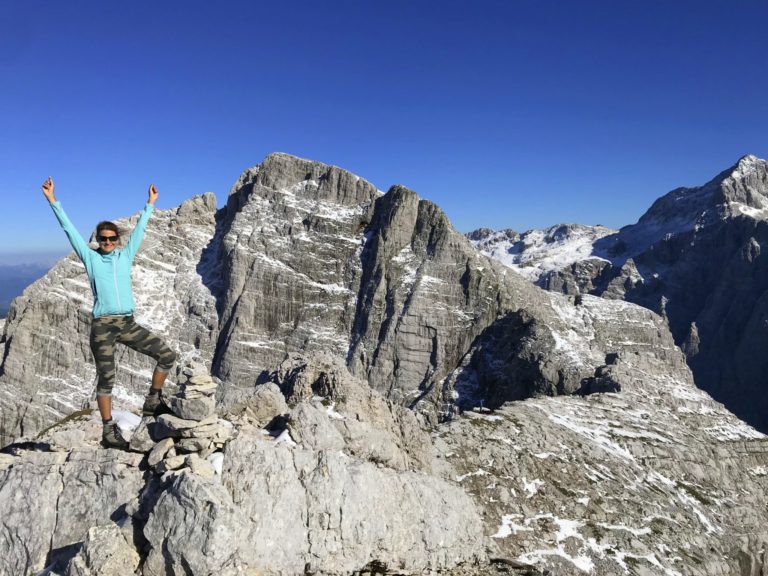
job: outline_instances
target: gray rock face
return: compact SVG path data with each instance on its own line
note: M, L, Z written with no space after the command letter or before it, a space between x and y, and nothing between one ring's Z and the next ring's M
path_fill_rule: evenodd
M442 383L456 367L472 343L501 315L529 304L538 316L549 312L536 309L543 298L525 282L479 256L466 239L455 231L439 208L398 185L382 196L372 185L337 168L278 154L270 156L261 166L245 172L231 192L227 208L211 247L221 265L212 275L222 278L218 288L221 330L213 370L226 383L246 389L258 383L279 379L278 366L293 354L327 353L345 358L351 373L399 404L419 406L434 422L452 393Z
M686 352L698 386L709 392L740 417L764 431L768 429L767 356L761 352L768 346L766 295L768 288L768 268L763 257L768 239L768 162L752 156L747 156L702 187L676 189L656 201L637 223L618 232L593 239L586 251L581 240L574 240L558 250L570 250L572 258L554 263L559 252L543 243L528 247L517 257L547 268L546 273L532 278L544 287L569 294L576 291L631 301L655 311L667 319L676 341ZM504 251L494 253L486 244L497 235L487 232L476 235L476 244L489 254L503 260Z
M469 412L445 425L434 440L443 473L461 483L483 508L486 534L494 544L494 554L559 574L737 574L760 573L766 537L762 516L766 503L768 443L763 435L748 427L694 386L681 353L670 347L663 358L655 355L655 345L622 352L610 367L610 378L622 388L619 394L593 394L580 399L572 397L544 397L506 404L492 413Z
M232 386L221 388L222 392L217 401L217 410L224 415L238 416L244 414L256 421L265 425L269 424L276 417L287 414L289 410L285 398L276 384L272 383L267 383L258 386L247 388Z
M570 264L562 269L549 270L540 277L538 284L543 288L568 295L588 294L594 292L602 283L602 276L605 271L610 270L610 262L602 259L590 258Z
M363 275L348 358L352 373L367 380L371 386L403 404L414 405L453 370L473 341L497 316L505 307L514 308L512 291L517 287L504 285L498 271L479 259L467 241L451 227L444 214L432 203L419 199L417 195L403 187L395 187L378 203L362 255Z
M380 194L373 185L341 169L280 154L272 154L260 166L245 172L233 188L216 239L216 260L221 264L216 273L221 279L219 297L221 334L213 372L222 379L245 387L264 380L284 359L289 352L299 350L326 350L343 356L347 352L349 325L354 315L356 286L359 281L359 253L363 231L370 219L375 199Z
M29 432L57 417L51 406L65 398L41 387L47 364L59 366L58 388L89 361L59 365L83 344L88 322L68 308L48 320L48 337L63 340L25 365L20 345L43 322L39 307L57 294L68 303L80 292L60 292L66 281L53 273L18 301L7 326L1 382L4 435L28 437L0 455L0 510L4 511L0 545L1 568L14 574L43 570L95 573L112 549L131 571L138 553L141 574L451 574L492 574L498 564L522 574L692 574L710 576L762 571L766 530L766 439L693 386L689 370L666 325L674 322L672 299L659 309L666 317L619 299L653 285L640 257L623 261L625 273L612 285L616 299L545 292L514 272L480 255L435 206L400 186L382 196L372 185L338 168L277 154L242 175L221 212L203 198L152 219L165 237L178 234L185 245L152 265L166 294L150 316L196 367L178 369L172 379L183 387L177 399L198 401L144 423L131 440L145 455L96 449L100 426L94 414L75 417L39 434ZM708 344L700 320L686 326L689 353ZM552 247L590 230L559 226L546 233ZM140 379L143 359L126 356L122 371ZM762 251L758 242L746 244L742 257L754 263ZM30 419L5 410L12 405L33 414ZM39 375L24 389L23 369ZM69 390L87 398L86 385ZM131 404L127 391L115 401Z
M160 499L143 531L152 548L143 574L165 574L168 566L188 566L192 573L216 573L249 565L269 574L297 574L307 570L327 574L353 573L375 563L388 565L398 558L396 569L406 574L438 570L476 559L481 548L480 520L466 494L443 481L410 472L399 473L367 463L356 462L336 452L295 449L270 444L261 434L242 434L228 446L221 486L187 475L177 478L171 488ZM439 522L435 516L435 510L441 510Z
M301 444L317 450L344 450L351 456L398 470L417 469L430 472L429 440L418 417L414 412L387 400L351 375L342 361L327 355L313 356L306 358L295 358L283 364L281 371L289 379L282 382L284 389L293 391L293 398L301 399L289 416L289 428L294 439ZM297 388L296 381L304 383L314 396Z
M126 537L125 533L116 525L94 527L90 529L83 544L83 547L67 566L66 576L121 576L135 573L139 566L140 557L133 545Z
M66 561L74 548L85 539L90 527L108 524L112 518L124 517L121 508L138 494L144 483L138 465L141 457L135 454L83 446L69 452L40 452L23 450L0 469L0 507L3 511L2 522L4 528L0 536L0 574L36 574L46 566Z

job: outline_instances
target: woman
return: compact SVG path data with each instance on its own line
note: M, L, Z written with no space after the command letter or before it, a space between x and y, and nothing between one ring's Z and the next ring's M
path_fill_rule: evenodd
M90 344L98 372L97 403L103 424L102 442L106 446L124 449L129 446L112 418L112 391L115 379L115 344L120 343L155 359L157 363L153 374L151 387L143 406L143 415L150 416L169 411L160 394L168 373L175 363L176 355L160 338L136 323L133 318L134 306L131 285L131 270L134 258L144 236L146 226L159 194L154 184L150 185L148 202L125 246L118 248L119 230L113 222L103 221L97 225L96 232L99 248L93 251L72 224L54 195L54 184L50 176L42 185L43 192L76 253L85 266L94 297L93 316L90 338Z

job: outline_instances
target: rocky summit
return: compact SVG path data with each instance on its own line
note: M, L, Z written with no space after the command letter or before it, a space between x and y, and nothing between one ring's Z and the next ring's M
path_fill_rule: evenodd
M147 358L120 351L115 403L131 450L124 452L99 447L100 423L92 405L95 372L88 353L90 294L83 269L71 255L15 300L3 330L0 405L4 449L0 455L0 574L113 575L359 574L756 575L766 572L768 441L697 387L665 316L624 300L546 292L510 268L480 254L435 205L400 185L385 192L341 168L275 153L241 175L221 210L209 194L153 215L133 273L139 320L163 335L181 355L166 387L171 414L140 420L136 415L153 369ZM556 243L572 231L552 233Z

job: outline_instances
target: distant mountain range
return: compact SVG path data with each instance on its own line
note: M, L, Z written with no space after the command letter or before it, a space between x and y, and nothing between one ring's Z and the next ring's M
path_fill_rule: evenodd
M51 266L39 263L33 263L31 264L0 265L0 318L6 317L12 300L23 292L23 290L33 282L47 273Z
M482 252L521 273L542 288L571 295L588 294L632 302L653 310L666 320L678 345L683 349L698 384L737 415L762 431L768 430L768 301L768 161L748 155L701 187L678 188L659 198L637 222L620 230L572 224L563 224L522 233L481 229L467 235Z

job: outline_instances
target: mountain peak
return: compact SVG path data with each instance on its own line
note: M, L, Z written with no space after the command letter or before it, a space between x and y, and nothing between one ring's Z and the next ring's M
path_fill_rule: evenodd
M370 205L381 193L373 184L348 171L336 166L280 152L274 152L266 156L262 163L244 171L229 193L231 198L234 195L250 194L252 190L258 189L267 194L278 193L295 195L310 201L327 201L347 206ZM238 210L239 200L234 200L233 209Z
M740 179L757 171L768 172L768 161L759 158L753 155L746 155L742 157L730 171L730 176L736 179Z

